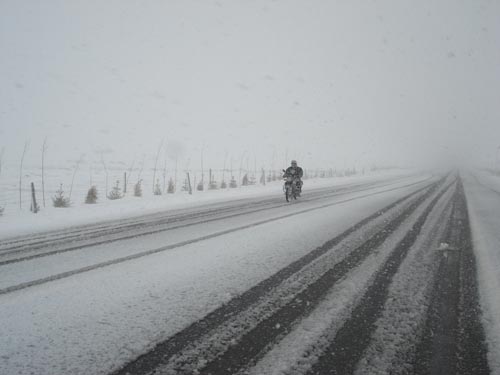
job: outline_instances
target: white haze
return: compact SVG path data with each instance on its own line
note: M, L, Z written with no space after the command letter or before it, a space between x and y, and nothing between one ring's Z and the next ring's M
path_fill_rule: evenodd
M221 168L226 151L237 166L241 158L269 168L274 156L276 168L293 157L306 167L342 167L378 165L413 165L422 161L473 160L492 167L500 141L500 48L500 1L415 1L238 1L152 1L115 0L111 1L0 0L0 149L5 146L4 161L18 163L25 140L31 141L27 160L36 164L44 137L49 141L48 158L53 165L85 156L85 160L97 163L103 153L108 160L129 162L144 155L150 161L163 137L172 157L179 153L183 164L198 167L202 147L207 164Z

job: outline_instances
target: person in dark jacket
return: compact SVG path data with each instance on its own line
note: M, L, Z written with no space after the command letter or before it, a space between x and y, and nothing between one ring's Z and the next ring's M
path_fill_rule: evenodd
M299 194L301 190L303 183L301 179L303 176L303 172L302 168L297 165L297 161L296 160L292 160L291 162L291 166L287 168L284 174L284 177L291 176L298 179Z

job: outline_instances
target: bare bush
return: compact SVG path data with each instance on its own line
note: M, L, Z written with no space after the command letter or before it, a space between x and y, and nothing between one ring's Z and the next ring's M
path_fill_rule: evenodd
M109 200L115 200L123 198L123 195L119 186L120 182L121 181L117 180L115 185L112 189L107 196Z
M173 179L171 178L170 178L168 183L167 192L168 194L172 194L175 193L175 183Z
M85 201L86 204L93 204L97 203L98 198L98 194L96 186L91 186L89 190L88 191Z
M154 195L162 195L162 190L160 184L159 179L157 179L156 182L154 189Z
M64 185L60 184L60 189L56 191L56 195L52 198L54 208L55 207L61 208L65 208L70 206L70 199L64 196L64 192L62 186Z
M229 187L231 188L235 188L239 185L237 185L237 182L234 177L234 175L230 181Z
M22 185L23 167L25 155L29 145L29 143L27 140L24 145L23 152L21 158L20 164L19 183L19 206L21 210L22 208Z
M142 185L142 180L140 180L135 184L134 189L134 196L138 197L142 197L142 188L141 183Z

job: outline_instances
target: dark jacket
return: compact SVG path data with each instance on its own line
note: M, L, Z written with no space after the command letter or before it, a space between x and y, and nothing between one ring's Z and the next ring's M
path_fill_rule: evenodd
M302 168L297 166L295 168L291 166L287 168L285 172L285 176L291 176L298 177L300 180L303 176L303 172Z

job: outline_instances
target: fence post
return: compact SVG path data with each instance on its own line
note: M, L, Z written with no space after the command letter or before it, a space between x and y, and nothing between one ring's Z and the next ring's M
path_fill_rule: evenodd
M189 194L192 194L192 189L191 185L189 172L187 172L188 188Z
M36 214L38 211L38 207L36 201L35 189L34 184L35 183L31 182L32 201L32 203L31 208L32 212Z

